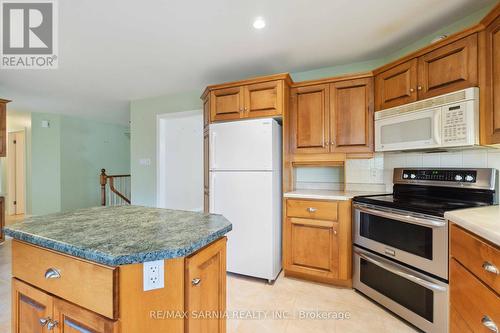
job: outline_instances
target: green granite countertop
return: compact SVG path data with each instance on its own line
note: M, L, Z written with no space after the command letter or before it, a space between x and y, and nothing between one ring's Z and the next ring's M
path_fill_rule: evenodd
M4 228L6 235L39 246L106 265L114 266L187 256L208 244L222 237L232 229L232 224L221 215L134 206L125 206L98 207L29 218L23 221Z

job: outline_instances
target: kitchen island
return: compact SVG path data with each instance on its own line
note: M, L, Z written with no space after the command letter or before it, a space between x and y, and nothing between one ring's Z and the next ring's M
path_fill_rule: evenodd
M200 332L225 332L225 318L213 314L225 311L226 269L226 239L224 235L232 229L231 223L219 215L132 206L116 206L92 208L31 218L5 228L6 234L14 238L12 245L12 303L13 331L46 332L54 329L59 332Z

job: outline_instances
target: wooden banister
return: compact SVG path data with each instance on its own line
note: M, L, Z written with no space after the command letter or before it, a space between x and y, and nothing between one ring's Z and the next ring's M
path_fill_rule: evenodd
M126 194L121 193L115 186L115 178L123 178L130 177L130 174L126 175L127 174L117 175L107 175L105 169L101 169L100 179L101 193L101 205L106 207L106 185L109 184L109 190L113 193L118 197L128 204L132 203L128 197L127 199Z

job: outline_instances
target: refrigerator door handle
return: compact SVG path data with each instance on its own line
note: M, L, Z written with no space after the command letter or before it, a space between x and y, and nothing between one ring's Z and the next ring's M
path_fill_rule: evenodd
M212 164L211 169L215 169L216 167L216 145L216 133L214 132L211 133L210 148L211 146L210 159L208 160L212 161Z

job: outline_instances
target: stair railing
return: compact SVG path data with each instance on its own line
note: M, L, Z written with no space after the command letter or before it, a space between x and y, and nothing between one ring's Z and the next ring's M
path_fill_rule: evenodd
M129 204L131 203L130 198L131 198L130 183L131 175L107 175L105 169L101 169L100 179L101 193L101 206L111 206Z

